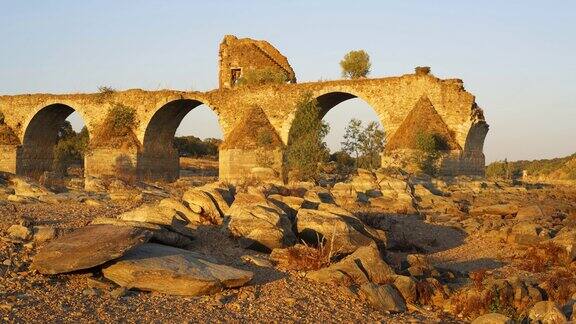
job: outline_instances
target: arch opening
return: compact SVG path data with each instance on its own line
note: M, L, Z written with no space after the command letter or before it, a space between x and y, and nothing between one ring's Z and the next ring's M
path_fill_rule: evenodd
M138 172L140 177L145 179L174 181L181 176L195 176L218 177L218 146L222 137L222 133L216 113L201 101L192 99L180 99L169 102L156 111L147 125L144 136L142 149L138 157Z
M72 176L77 177L83 177L84 165L84 154L87 148L89 140L89 133L81 116L75 109L65 104L58 103L49 105L39 110L32 118L26 127L23 138L20 159L17 168L18 174L39 178L48 171L52 171L60 177Z
M317 117L330 128L323 139L325 152L320 173L330 179L339 181L353 173L357 168L376 169L381 165L386 136L384 126L375 109L364 100L351 93L337 91L320 95L315 98L318 111ZM287 146L293 145L293 137L295 119L291 124L287 142Z

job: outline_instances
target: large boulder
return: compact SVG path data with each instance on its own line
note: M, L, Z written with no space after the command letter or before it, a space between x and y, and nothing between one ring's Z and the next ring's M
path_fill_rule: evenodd
M218 264L208 261L199 254L189 251L152 243L147 243L130 251L115 263L103 269L104 276L121 286L129 288L135 288L147 291L155 291L167 294L176 295L193 296L216 293L226 288L240 287L250 281L253 276L252 272L241 270L228 266Z
M209 195L213 200L220 211L224 215L226 215L230 206L234 200L234 195L231 189L221 183L211 183L197 188Z
M532 205L524 207L523 207L519 209L516 215L516 219L519 221L532 221L543 217L545 215L544 214L541 208L537 205Z
M174 209L161 206L149 205L144 205L120 215L117 217L122 220L156 224L166 226L171 230L189 237L193 237L193 231L196 227L195 224L189 223L185 216Z
M171 198L164 198L159 202L158 206L161 207L177 211L190 225L187 226L192 226L202 224L203 220L202 215L193 211L183 203L177 199Z
M566 227L561 229L554 238L549 241L560 246L565 249L567 253L571 260L574 260L576 257L576 229Z
M238 194L233 204L229 210L229 218L228 229L233 236L240 238L241 244L247 247L268 252L276 248L281 248L295 244L296 238L292 230L292 224L289 218L280 208L269 202L262 196L250 194Z
M367 283L383 284L389 282L395 275L393 269L381 259L380 252L374 243L370 245L358 248L355 252L338 262L333 264L328 267L307 273L306 277L319 282L341 284L352 284L361 285Z
M367 283L360 286L359 294L365 299L374 307L379 310L393 312L393 313L404 312L407 310L406 303L398 291L393 286L388 284L382 285L378 285L371 283Z
M380 188L377 182L376 176L368 170L362 169L357 169L357 175L353 176L350 182L350 184L354 187L357 192L364 192L372 190L379 190Z
M497 205L479 206L474 207L468 212L472 215L478 216L485 215L498 215L503 216L512 215L516 215L519 209L517 205L513 204L495 204Z
M496 313L489 313L478 317L472 321L472 324L511 324L515 322L510 319L510 318L504 315Z
M331 192L332 196L333 196L336 203L341 206L350 206L356 204L358 199L358 195L354 186L351 183L339 182L332 187Z
M307 201L314 204L327 203L335 203L335 202L334 198L329 190L322 187L316 186L307 191L304 196L303 198Z
M177 247L186 247L193 243L190 238L179 233L171 230L167 226L149 223L112 218L100 217L96 217L90 224L97 225L104 224L118 226L124 226L141 228L153 232L150 241L156 242L167 245Z
M298 210L306 206L306 202L304 198L293 196L283 196L278 194L274 194L269 196L268 195L268 199L275 205L284 211L289 217L293 221L294 221Z
M551 301L540 301L535 304L529 311L528 316L531 322L547 324L567 323L567 319L559 308L557 304Z
M12 225L8 228L7 233L9 238L17 240L26 241L32 238L33 233L31 229L25 226L19 224L16 224Z
M219 225L223 223L223 213L217 204L214 198L208 193L200 189L196 188L192 188L185 192L183 196L183 201L187 203L190 209L196 213L201 215L201 217L211 224Z
M50 191L31 180L21 177L17 176L13 176L10 180L12 183L15 195L19 196L28 197L32 197L37 198L44 195L50 194Z
M543 227L538 224L528 221L524 221L516 224L511 228L511 232L508 236L508 242L523 245L532 245L542 241L549 238L548 232L543 229Z
M364 225L359 219L347 211L334 205L324 204L320 204L319 210L307 209L299 209L297 216L297 227L298 235L307 242L314 244L321 242L328 245L333 249L334 253L352 253L359 247L369 245L377 240L378 244L381 241L380 234Z
M90 225L78 229L47 244L41 248L33 259L31 267L44 274L53 274L62 273L91 268L120 257L130 250L146 242L152 236L151 232L141 228L123 226L103 225Z

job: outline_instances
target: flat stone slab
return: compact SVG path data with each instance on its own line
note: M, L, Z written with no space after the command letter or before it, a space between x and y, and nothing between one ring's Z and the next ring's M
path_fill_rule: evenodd
M152 243L146 243L128 252L115 263L103 269L104 276L121 286L129 288L135 288L147 291L155 291L167 294L176 295L193 296L216 293L226 288L232 288L242 286L251 280L253 276L252 272L237 269L229 266L217 264L206 260L199 254L178 248Z
M31 267L44 274L56 274L91 268L120 257L130 250L145 243L153 235L150 231L140 228L125 226L103 225L91 225L78 229L51 242L41 248L34 258Z

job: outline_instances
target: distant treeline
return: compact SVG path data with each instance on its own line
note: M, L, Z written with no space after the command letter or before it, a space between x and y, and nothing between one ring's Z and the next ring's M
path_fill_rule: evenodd
M493 162L487 166L486 171L487 178L497 178L512 179L522 177L523 172L526 171L528 177L555 180L576 180L576 153L569 156L560 158L527 161L525 160L510 162L506 160Z
M193 136L183 136L181 137L175 137L174 142L174 146L178 149L180 156L197 157L217 157L218 155L219 147L222 141L223 140L212 138L207 138L203 140L197 137Z

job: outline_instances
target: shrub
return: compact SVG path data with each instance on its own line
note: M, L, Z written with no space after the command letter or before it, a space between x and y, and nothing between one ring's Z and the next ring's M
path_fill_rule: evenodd
M281 84L289 81L287 74L278 69L271 67L263 67L265 68L252 69L248 69L243 73L241 78L237 80L237 85L242 86L251 85L276 84Z
M438 174L438 163L442 155L442 151L448 150L449 146L445 138L438 134L434 133L426 133L421 131L416 134L416 146L419 151L416 158L416 164L421 171L429 175L434 176Z
M336 162L336 166L338 174L346 175L350 173L350 171L354 169L355 163L355 159L349 155L346 151L342 150L336 152L331 154L329 160L330 161Z
M111 94L115 92L117 90L109 86L99 86L98 88L98 92L101 94Z
M0 111L0 124L4 124L5 122L5 114L4 116L3 112Z
M110 108L103 123L92 142L95 147L106 146L122 148L123 147L132 147L140 145L132 129L137 126L136 115L135 109L121 104L117 104L111 108Z
M285 161L289 172L298 180L316 180L319 174L318 164L326 161L329 155L324 139L329 130L328 124L321 120L319 109L316 100L312 98L311 94L306 94L301 98L297 104L295 118L289 134L288 145L285 152Z
M551 242L547 242L538 245L529 247L523 257L520 261L519 268L531 272L542 272L553 266L564 266L570 263L570 258L567 252L563 247Z
M371 65L369 55L363 50L357 50L348 52L341 61L340 64L342 71L342 75L344 78L355 79L367 76L370 72Z

